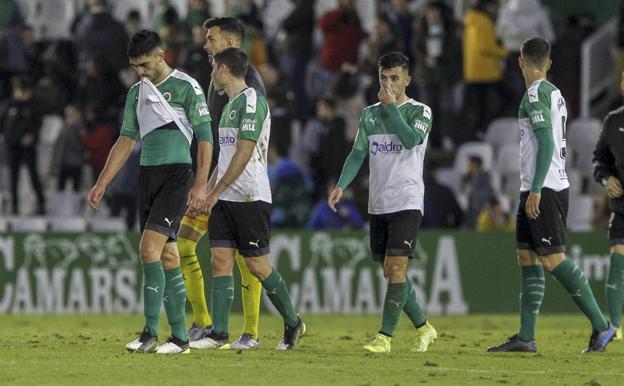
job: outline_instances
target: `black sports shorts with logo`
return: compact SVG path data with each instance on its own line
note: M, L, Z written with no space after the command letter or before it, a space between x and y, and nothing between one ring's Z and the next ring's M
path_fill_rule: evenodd
M167 242L172 242L176 240L181 220L186 210L186 204L188 193L194 181L194 176L190 164L167 164L169 165L141 166L139 176L139 186L138 207L141 233L147 229L168 236Z
M268 255L270 251L269 245L270 239L270 224L271 204L263 201L241 202L218 200L209 217L208 230L211 247L228 248L237 249L243 257L255 257Z
M371 215L370 222L370 245L374 260L383 262L386 256L406 256L413 257L415 253L417 238L422 218L422 212L419 210L404 210L398 212L376 215Z
M608 235L609 241L609 245L611 246L624 244L624 215L620 213L616 212L611 212L611 216L609 222Z
M541 191L541 196L539 208L540 213L537 219L533 220L528 218L526 211L526 203L530 192L520 192L520 200L516 216L516 248L520 250L530 250L535 252L539 256L544 256L556 253L565 252L566 233L567 225L566 226L569 198L569 189L557 191L544 187Z

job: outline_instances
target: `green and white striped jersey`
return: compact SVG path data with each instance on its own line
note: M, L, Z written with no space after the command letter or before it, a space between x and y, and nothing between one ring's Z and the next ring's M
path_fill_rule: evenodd
M219 125L219 137L218 141L220 148L218 164L218 181L222 178L229 166L240 140L250 140L257 143L251 157L242 173L227 190L220 195L220 200L239 202L261 201L272 203L271 191L268 176L267 159L270 131L270 114L266 98L258 93L252 88L247 88L231 100L224 108Z
M538 142L534 131L542 129L553 131L554 151L543 186L556 191L560 191L569 187L565 168L566 148L566 128L567 112L566 103L560 91L552 84L545 80L536 80L527 90L520 104L518 116L520 135L520 156L521 192L530 191L535 172L538 147Z
M407 124L414 130L420 131L424 138L423 142L409 150L404 147L396 133L387 126L383 118L387 114L383 105L379 103L366 107L362 113L355 141L354 148L368 154L370 174L369 179L369 195L368 210L370 214L385 214L405 210L420 210L424 213L423 203L424 199L423 164L425 152L431 127L431 111L429 107L408 97L405 102L398 106L399 111Z
M194 131L199 141L207 140L212 144L212 135L210 125L211 120L203 91L196 80L181 71L173 70L168 77L155 86L145 78L131 87L127 95L122 126L120 134L135 140L140 136L142 141L140 164L146 166L185 163L191 164L190 147L190 140Z

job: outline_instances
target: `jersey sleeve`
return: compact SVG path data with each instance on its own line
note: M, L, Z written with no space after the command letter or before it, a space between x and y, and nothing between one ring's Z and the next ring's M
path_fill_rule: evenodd
M526 103L526 113L527 113L534 131L546 128L552 129L551 119L550 121L551 113L550 111L551 107L550 94L542 90L541 87L533 87L528 90L528 103Z
M213 142L211 127L211 118L204 93L199 84L193 85L191 84L192 87L188 87L187 94L185 101L185 112L196 136L198 141L206 141Z
M134 140L136 140L139 134L139 126L136 109L138 100L138 94L139 86L135 84L129 91L127 95L125 105L123 118L121 130L120 135L129 137Z
M259 96L255 90L250 88L245 91L245 95L244 106L240 105L238 112L240 116L239 131L239 139L244 140L249 140L257 142L261 134L264 122L269 113L268 104L265 98L261 96Z
M365 113L363 113L360 119L353 147L354 150L360 151L366 154L368 150L368 140L366 132L365 123Z
M417 106L414 112L409 119L408 125L412 128L419 132L424 139L430 133L432 126L432 116L431 109L425 105L420 105L422 106Z

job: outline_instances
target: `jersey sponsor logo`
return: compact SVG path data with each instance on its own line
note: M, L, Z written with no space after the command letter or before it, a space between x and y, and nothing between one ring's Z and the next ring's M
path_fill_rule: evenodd
M209 111L206 103L202 102L202 103L197 104L197 109L200 116L205 116L209 115Z
M241 127L241 131L255 131L255 123L256 123L254 119L252 119L246 118L242 120Z
M168 103L171 100L172 96L171 92L167 91L163 93L164 100L165 99Z
M234 146L236 143L236 138L230 135L227 135L223 136L219 136L219 145L222 146Z
M393 141L380 143L375 140L370 146L370 151L373 156L376 156L377 153L400 153L403 148L402 144L391 142Z
M420 121L416 121L414 124L414 128L415 128L423 132L426 132L427 126L426 124Z
M203 91L201 87L197 84L193 84L193 88L196 95L202 95L203 93Z
M429 119L430 121L431 117L431 110L428 106L424 106L423 113L423 117Z
M542 111L536 111L531 113L531 120L533 124L536 124L541 122L545 122L544 116Z
M236 110L232 110L229 115L229 119L232 120L234 120L236 116Z

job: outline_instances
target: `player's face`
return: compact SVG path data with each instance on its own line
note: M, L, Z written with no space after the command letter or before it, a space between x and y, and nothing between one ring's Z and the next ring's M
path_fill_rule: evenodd
M159 78L162 71L160 65L164 59L164 53L162 50L158 50L147 55L144 55L137 58L130 58L130 64L141 78L145 77L151 81Z
M405 90L407 86L411 80L411 78L408 74L407 70L402 67L399 66L391 68L379 68L379 82L381 87L389 87L392 92L396 98L398 98L405 94Z
M221 33L220 27L212 27L208 29L206 36L206 42L203 48L210 57L211 57L225 49L231 46L230 38L227 37L226 34Z

